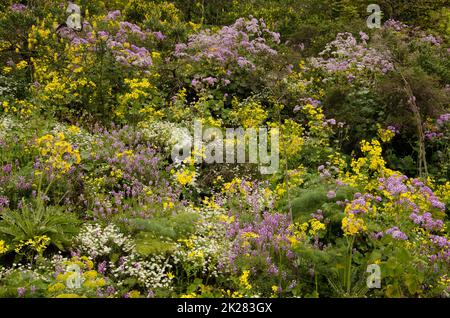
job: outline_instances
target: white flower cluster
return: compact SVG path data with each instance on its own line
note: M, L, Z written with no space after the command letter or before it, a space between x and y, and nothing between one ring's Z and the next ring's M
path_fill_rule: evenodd
M78 249L83 255L87 255L93 258L101 256L107 256L114 252L126 253L130 253L133 249L133 245L130 238L122 234L118 228L115 225L111 224L105 227L98 224L85 224L78 235L75 239L75 242Z
M157 121L145 125L145 127L141 129L142 134L153 144L160 147L164 153L170 155L174 146L179 145L190 144L192 141L192 137L187 128L184 128L174 123L169 122L165 121Z
M46 276L41 272L42 269L38 267L34 268L31 264L13 263L10 267L6 267L0 266L0 286L3 285L1 281L16 273L20 273L20 276L24 281L27 277L30 282L36 280L45 280Z
M220 219L226 217L224 211L220 209L206 208L202 208L191 211L201 215L196 225L196 231L190 238L183 240L179 240L176 244L176 250L173 256L175 264L181 264L187 272L200 272L205 275L207 274L216 277L221 273L226 272L229 268L227 260L224 256L230 248L230 242L226 237L226 231Z
M137 254L134 253L130 255L122 257L119 262L119 265L110 262L111 272L119 287L123 285L125 280L127 280L131 277L136 279L139 285L143 286L147 289L170 288L171 282L173 277L169 277L170 270L173 266L169 264L169 259L163 256L159 255L152 256L148 261L140 260Z
M50 133L54 135L62 132L70 143L76 146L77 148L82 149L89 151L91 150L92 146L95 142L95 135L91 135L89 132L82 128L75 126L70 126L60 123L56 123Z
M6 140L9 134L12 130L21 131L23 130L23 125L11 116L7 115L8 116L0 116L0 140Z

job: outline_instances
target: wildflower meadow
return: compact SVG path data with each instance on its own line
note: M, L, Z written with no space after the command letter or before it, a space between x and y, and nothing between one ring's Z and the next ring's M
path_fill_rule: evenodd
M114 0L110 1L90 0L0 0L0 298L417 298L450 298L450 9L447 1L235 0Z

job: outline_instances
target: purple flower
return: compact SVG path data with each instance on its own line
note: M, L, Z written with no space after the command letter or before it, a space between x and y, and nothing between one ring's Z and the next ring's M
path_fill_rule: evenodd
M330 191L327 192L327 198L330 199L335 198L336 196L336 195L335 191L330 190Z
M3 166L3 171L6 175L7 174L11 173L12 169L12 164L5 164L7 165Z
M438 119L437 120L437 124L441 126L445 123L448 122L450 122L450 113L448 113L440 115Z
M107 264L106 261L104 261L98 264L98 271L100 274L104 274L106 272L106 268Z
M0 212L5 206L6 208L9 204L9 200L8 198L4 196L0 196Z
M383 237L384 235L385 234L381 231L382 232L374 232L372 233L372 237L375 239L379 239Z
M10 8L11 10L18 13L21 12L25 11L27 8L27 6L19 3L15 3L10 6Z
M364 32L360 31L362 32L359 32L359 34L361 38L362 41L367 42L365 41L369 40L369 36Z
M405 233L404 233L397 227L393 227L385 231L385 233L391 235L394 239L399 240L408 240L408 238Z
M105 20L115 20L121 16L121 14L120 10L114 10L116 11L112 11L108 12L107 17L106 15Z
M153 34L157 40L161 41L165 39L166 37L162 32L158 31L157 32L153 32Z
M109 35L109 33L105 31L98 31L98 36L104 40L108 39Z
M217 79L213 77L207 77L208 78L204 78L202 81L208 84L208 85L213 86L217 81Z
M20 288L17 288L18 297L22 297L24 296L26 292L26 288L22 287L18 287Z

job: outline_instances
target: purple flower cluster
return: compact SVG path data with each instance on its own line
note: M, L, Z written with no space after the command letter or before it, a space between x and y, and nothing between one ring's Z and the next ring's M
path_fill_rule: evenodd
M390 19L386 21L383 26L385 27L383 28L388 28L392 29L396 31L401 31L404 29L408 28L408 25L405 24L399 21L392 19Z
M327 44L324 51L319 54L321 57L311 59L313 66L329 73L352 71L354 73L366 70L385 73L392 71L394 67L387 54L383 54L374 49L367 47L366 40L369 38L363 34L360 36L364 39L362 44L358 44L358 43L351 33L339 33L334 41ZM351 80L352 82L356 75L353 74Z
M431 131L426 131L425 134L425 139L426 137L429 141L430 140L438 139L444 136L444 133Z
M274 57L278 52L267 43L270 41L277 44L280 43L280 35L269 30L264 21L253 18L250 20L239 18L234 24L224 27L217 32L206 30L190 37L188 43L181 43L176 45L174 55L179 58L185 58L194 62L211 62L227 68L227 74L229 77L232 73L229 68L234 67L242 70L253 71L257 68L255 62L263 56L267 56Z
M450 240L447 238L443 236L433 235L430 236L430 241L434 246L431 247L429 252L431 253L430 259L433 263L439 260L447 262L450 262Z
M432 35L428 35L426 36L421 38L421 41L424 42L430 43L436 46L440 46L442 41L442 39L435 37Z
M267 270L267 274L272 275L278 275L279 269L276 264L281 256L292 259L294 256L289 238L294 236L291 226L291 222L288 216L284 214L266 212L260 221L253 221L255 222L241 224L237 218L229 227L227 232L227 236L234 240L230 255L230 260L232 264L237 258L249 256L256 257L264 257L265 263Z
M371 203L375 198L374 196L369 193L362 194L360 193L354 193L354 198L351 202L347 202L347 204L346 209L347 213L351 213L356 215L361 214L366 214L372 211L373 207L372 209Z
M116 20L120 18L121 17L121 13L120 10L114 10L116 11L112 11L108 12L107 16L105 18L106 21L112 20Z
M108 131L101 129L97 131L95 143L98 148L95 154L91 154L90 161L99 166L107 165L111 169L101 176L104 180L104 186L109 190L107 194L98 196L87 193L93 205L93 213L95 218L107 218L115 214L126 212L133 217L151 217L155 211L141 208L145 206L160 206L164 201L178 202L181 189L173 188L168 180L163 177L163 169L161 169L161 159L156 150L146 142L142 134L127 126L120 129ZM119 180L109 173L121 170ZM130 206L130 202L137 202L139 206Z
M397 196L410 190L408 188L404 183L404 181L408 180L408 177L404 175L394 175L387 178L380 178L379 181L381 184L378 189L381 190L386 190L389 194L393 196Z
M118 28L115 34L102 30L98 30L94 31L91 25L85 21L84 30L86 30L86 37L76 36L70 36L71 44L75 46L88 45L90 50L95 50L95 45L93 48L90 44L95 44L100 41L105 42L108 48L113 54L118 62L125 66L146 69L153 65L152 53L144 46L132 43L142 42L148 39L155 39L159 41L166 37L160 32L152 32L149 30L143 30L138 25L125 21L117 22ZM121 16L120 10L109 12L105 19L107 21L118 20Z
M27 8L27 6L19 3L15 3L10 6L10 8L11 10L18 13L25 11Z
M147 36L147 33L142 31L140 27L138 25L125 21L119 23L120 28L116 35L116 40L123 42L127 41L129 35L131 34L138 37L142 40L145 40Z
M438 119L437 120L437 124L441 126L448 122L450 122L450 113L448 113L440 115Z
M318 168L318 172L321 178L330 178L334 175L335 175L339 173L339 168L333 165L329 162L326 162L325 165L320 165Z
M439 210L443 212L445 211L445 204L441 202L431 189L418 179L411 179L410 185L404 184L408 179L408 177L404 175L394 175L388 178L380 178L378 182L382 183L378 188L379 191L386 190L391 196L398 196L405 193L409 192L414 194L418 194L431 205L431 207ZM411 208L415 213L419 213L419 208L416 203L412 201L406 197L404 197L397 202L401 204L405 204Z
M392 227L385 231L386 234L391 235L394 239L399 240L408 240L408 238L406 234L401 231L398 227Z
M418 214L414 212L410 214L410 218L415 224L419 225L425 229L429 231L437 231L441 230L444 224L442 220L434 220L431 213L427 212L421 215Z
M448 128L444 126L446 126L446 124L450 122L450 113L446 113L439 116L440 117L436 119L436 125L429 125L432 126L427 128L429 129L425 131L425 137L430 140L438 139L444 137L448 132Z
M152 66L153 62L151 54L145 47L139 47L135 45L131 45L129 49L128 48L123 50L115 51L116 55L116 60L121 63L125 65L134 66L140 68L147 68Z
M9 200L8 198L4 196L0 196L0 210L1 212L4 208L9 206Z

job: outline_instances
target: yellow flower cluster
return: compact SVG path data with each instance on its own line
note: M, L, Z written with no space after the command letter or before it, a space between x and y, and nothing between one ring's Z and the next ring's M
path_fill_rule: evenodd
M93 269L94 267L94 263L89 258L85 256L81 256L80 258L76 257L73 257L71 260L64 263L66 265L70 265L75 264L79 266L83 269Z
M296 223L290 226L290 230L293 231L293 235L287 237L292 247L296 247L300 242L306 240L308 235L312 237L316 236L319 232L325 230L326 228L325 224L314 218L313 218L305 222L300 224Z
M450 181L447 181L445 184L438 186L435 192L438 197L444 202L450 202Z
M102 277L98 277L101 275L96 271L91 269L82 273L77 273L70 271L63 273L58 274L56 278L56 282L48 286L47 290L51 293L57 293L66 290L67 285L67 281L74 275L79 275L81 285L80 287L96 291L97 289L106 286L106 280ZM87 265L79 260L74 261L76 262L67 262L66 265L76 265L80 266L80 271Z
M379 171L385 168L385 162L382 156L382 150L380 142L377 140L372 140L370 143L364 140L361 143L361 151L366 154L368 159L369 167L372 170L377 170Z
M293 120L287 118L281 126L275 123L271 123L268 125L272 128L278 128L280 135L280 139L279 146L280 152L283 156L290 157L299 154L301 151L305 142L303 135L304 130L302 126ZM275 131L271 130L270 132L271 134Z
M72 145L65 140L64 133L60 132L55 136L48 134L36 140L36 143L39 149L40 155L45 158L45 162L48 166L44 169L50 170L50 168L54 171L63 174L69 171L73 164L78 164L82 161L78 150L73 149Z
M15 65L15 69L20 71L21 70L22 70L28 66L28 63L25 61L21 61ZM2 72L6 75L12 72L13 71L13 67L9 66L6 66L2 68Z
M246 232L241 235L242 238L247 239L255 239L259 238L259 235L256 233L249 231L251 232Z
M248 280L249 276L249 270L244 270L242 274L239 279L239 281L240 285L243 289L248 290L252 289L252 285L250 284Z
M147 78L142 78L144 79L125 79L125 84L128 85L131 90L131 92L126 94L121 98L123 98L122 102L127 102L131 100L137 100L141 98L142 97L147 97L149 96L148 89L149 89L154 86L149 82Z
M183 294L179 297L181 298L185 298L187 299L192 298L196 298L199 296L194 292L187 294Z
M146 101L150 96L155 87L151 84L147 78L138 79L137 77L132 79L125 79L125 84L129 87L129 91L118 97L119 102L119 106L115 112L118 117L122 117L127 112L129 107L135 104L143 108L139 111L142 113L158 113L153 106L146 105ZM158 114L162 116L162 112Z
M78 135L81 131L82 130L78 127L74 125L72 125L68 127L68 132L73 135Z
M343 218L342 223L342 231L343 229L345 235L348 236L352 236L363 232L367 230L367 228L363 219L356 217L354 213L349 213Z
M286 174L287 173L289 180L288 186L289 190L297 188L301 186L305 182L304 178L306 175L306 170L302 165L298 168L293 170L287 170ZM283 181L283 183L278 183L274 191L279 199L283 198L287 191L286 185Z
M231 113L230 112L231 117L245 129L250 128L256 128L262 125L267 118L268 114L263 108L260 102L250 99L240 103L237 98L234 98L232 102L233 109Z
M395 135L395 132L393 131L392 130L379 128L378 131L378 135L380 139L384 142L388 142L392 140L392 139Z
M133 290L129 292L128 295L129 298L140 298L141 296L140 292L135 290Z
M6 243L2 240L0 240L0 255L6 253L8 250L8 245L6 245Z
M245 194L246 192L246 188L250 188L251 187L251 183L250 181L246 181L242 182L243 181L239 178L235 178L230 182L228 182L223 185L221 192L225 194L225 193L234 194L238 192L242 193L240 194Z
M41 255L45 250L50 242L50 238L45 235L41 235L43 236L36 236L31 239L25 241L21 240L17 246L15 247L15 251L18 255L19 254L23 251L24 248L30 248L34 251Z
M3 101L0 105L2 106L4 112L7 113L12 113L19 114L23 116L28 116L37 108L33 104L27 101L23 100L18 100L11 103L7 101Z
M194 171L189 169L183 169L183 170L175 172L175 177L178 182L179 183L183 186L190 185L192 185L195 180L196 174L195 169Z
M242 298L245 296L239 292L235 291L231 292L233 291L227 290L222 290L222 294L223 294L225 298Z
M132 150L125 150L125 151L117 153L116 156L119 160L120 159L123 157L129 158L133 158L134 156L134 154Z

